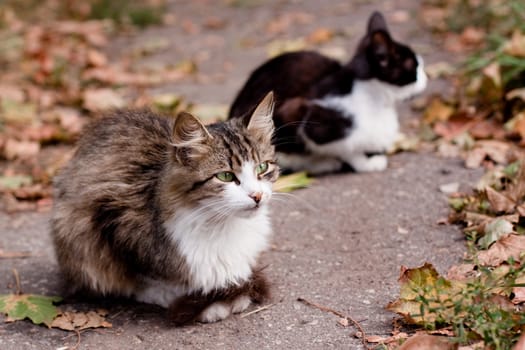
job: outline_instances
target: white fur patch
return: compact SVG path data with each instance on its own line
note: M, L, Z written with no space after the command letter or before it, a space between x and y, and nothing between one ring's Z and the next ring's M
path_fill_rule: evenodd
M246 295L242 295L233 301L232 306L232 313L237 314L235 313L240 313L244 311L251 305L251 301L250 297Z
M179 209L176 213L164 226L189 266L191 288L206 293L245 281L250 277L257 258L262 251L266 249L271 231L271 227L266 204L271 196L271 184L266 181L257 180L253 163L246 163L240 174L236 174L240 184L233 182L225 184L226 188L222 197L202 202L200 207L193 209ZM263 194L258 209L250 194L261 190Z
M221 302L216 302L208 307L198 316L197 320L201 322L208 323L216 322L224 319L231 315L232 309L231 311L231 306L225 303Z
M426 87L427 81L422 59L418 57L417 79L414 83L404 86L397 86L385 83L376 79L366 80L355 80L351 93L341 96L328 96L315 102L322 106L338 110L353 120L353 126L347 137L328 143L320 145L309 139L302 130L299 131L308 149L314 154L341 160L353 166L356 171L377 171L384 170L387 166L387 158L383 156L376 156L368 158L363 154L367 152L384 152L391 148L398 136L399 125L395 102L407 98L422 91Z

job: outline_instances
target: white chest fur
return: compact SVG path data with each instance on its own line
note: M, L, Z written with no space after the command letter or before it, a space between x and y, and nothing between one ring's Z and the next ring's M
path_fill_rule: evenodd
M252 217L244 218L228 218L219 222L208 220L204 217L195 217L189 210L181 211L166 223L166 228L181 254L184 258L189 269L191 285L194 290L201 290L205 293L234 284L239 284L249 278L258 256L267 246L271 228L266 206L260 208Z
M351 93L343 96L330 96L318 101L320 105L336 109L353 120L353 127L348 137L343 141L346 152L360 152L385 151L392 146L396 139L399 128L398 118L395 106L397 91L393 91L393 87L377 80L360 81L356 79Z

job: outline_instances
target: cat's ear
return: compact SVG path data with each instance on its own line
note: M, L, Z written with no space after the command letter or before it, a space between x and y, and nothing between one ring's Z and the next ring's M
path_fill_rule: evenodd
M385 20L383 16L380 12L376 11L374 12L373 12L369 19L368 24L368 34L372 34L378 31L382 31L388 33L388 28Z
M208 149L208 141L212 139L212 137L204 125L194 116L186 112L180 112L176 117L172 132L172 144L177 150L177 158L181 161L188 158L195 158L206 152Z
M269 92L263 99L259 104L251 115L247 124L247 130L253 133L264 137L268 137L271 139L274 129L273 117L274 103L274 96L273 92Z

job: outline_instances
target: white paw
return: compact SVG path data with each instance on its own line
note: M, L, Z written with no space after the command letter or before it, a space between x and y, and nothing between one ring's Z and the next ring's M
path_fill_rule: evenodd
M357 161L352 163L353 168L358 172L373 172L382 171L386 169L388 164L388 160L386 155L377 155L367 158L362 158Z
M251 304L251 300L249 296L243 295L234 300L232 304L232 313L237 314L235 313L240 313L247 309Z
M224 319L231 315L232 310L231 306L225 303L221 302L216 302L211 305L204 310L199 316L197 320L204 323L211 323L219 321Z

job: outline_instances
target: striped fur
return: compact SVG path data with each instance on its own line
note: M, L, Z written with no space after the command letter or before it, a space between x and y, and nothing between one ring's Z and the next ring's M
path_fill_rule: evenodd
M120 295L167 307L190 295L202 295L205 300L211 300L207 294L225 289L240 288L238 294L244 297L238 301L230 301L234 310L245 304L246 296L242 291L243 286L249 285L258 255L266 248L270 231L267 207L271 194L271 184L276 180L279 170L275 163L275 155L271 140L273 128L267 128L272 116L254 113L248 120L238 119L206 126L189 114L182 114L174 121L147 111L119 111L88 126L71 161L64 167L54 181L55 201L51 226L57 259L68 285L75 290L86 290L101 295ZM222 182L215 175L224 171L235 173L235 182ZM255 167L264 161L270 164L266 172L257 176ZM264 192L258 203L253 198L254 190ZM271 97L262 102L265 111L272 102ZM203 321L215 321L203 315ZM248 226L253 232L245 232ZM239 240L247 236L252 239Z

